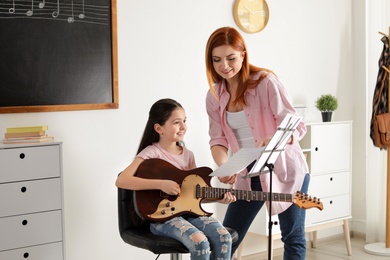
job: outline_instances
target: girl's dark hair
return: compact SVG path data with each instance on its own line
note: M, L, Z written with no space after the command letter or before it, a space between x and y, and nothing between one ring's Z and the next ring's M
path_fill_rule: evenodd
M145 128L137 153L138 154L145 148L153 143L158 142L160 137L158 133L155 131L154 126L157 123L161 125L164 125L171 115L173 111L177 108L183 108L180 103L172 99L167 98L165 99L161 99L154 103L151 108L149 112L149 117L147 122Z

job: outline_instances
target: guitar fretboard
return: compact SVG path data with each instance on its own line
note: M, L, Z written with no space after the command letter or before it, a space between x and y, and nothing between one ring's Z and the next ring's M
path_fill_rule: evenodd
M235 190L221 188L207 187L200 187L200 192L199 196L203 198L215 199L219 199L223 198L223 197L226 192L230 192L236 196L237 200L242 200L265 201L270 201L270 193L268 192L257 191ZM292 194L276 193L272 193L272 201L287 202L294 202L294 195Z

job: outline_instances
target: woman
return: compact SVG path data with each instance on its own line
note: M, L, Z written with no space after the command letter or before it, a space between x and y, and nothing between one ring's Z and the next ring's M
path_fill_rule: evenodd
M159 158L164 160L181 170L188 170L196 168L194 156L192 152L182 145L183 139L187 129L185 111L179 103L171 99L161 99L152 106L149 113L149 117L135 158L131 164L119 175L116 181L116 186L123 189L138 190L160 190L170 195L180 195L180 185L173 180L161 179L147 179L134 176L139 166L144 160L152 158ZM190 252L192 260L204 260L215 259L231 260L231 237L229 232L213 217L196 217L187 215L183 215L163 222L150 223L150 229L153 234L170 237L176 239L185 245ZM230 193L226 193L224 197L220 202L225 203L229 203L235 201L235 197Z
M238 31L229 27L222 27L212 33L208 40L206 48L206 71L210 89L207 94L206 101L206 106L209 119L209 129L211 153L217 165L221 165L227 161L229 148L234 154L242 148L260 147L267 144L279 125L287 114L293 114L298 115L285 89L279 80L270 70L257 67L249 63L247 49L244 40ZM308 188L309 180L308 167L298 141L306 134L306 126L301 122L275 163L272 187L274 192L293 193L299 190L306 193ZM290 203L282 202L273 202L272 207L272 215L278 214L284 249L284 260L305 259L306 251L306 244L304 228L305 216L305 211ZM259 201L238 201L229 205L222 225L235 229L240 237L237 242L233 244L232 255L245 236L252 222L265 202ZM267 173L260 177L242 178L252 166L248 166L247 170L229 177L218 178L222 183L234 184L237 189L264 191L269 191L269 177Z

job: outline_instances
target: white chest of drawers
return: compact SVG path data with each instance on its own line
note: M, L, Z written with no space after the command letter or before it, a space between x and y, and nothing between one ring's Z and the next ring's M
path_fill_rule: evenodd
M308 194L321 198L324 207L323 211L312 210L308 210L306 216L306 230L313 233L312 247L316 247L317 230L340 225L343 227L348 256L352 254L350 240L348 219L351 219L352 163L352 121L338 121L340 122L317 123L311 123L306 125L308 130L304 138L300 141L302 149L307 153L307 161L310 169L311 177Z
M24 145L0 145L0 252L0 260L64 260L64 236L62 186L62 144L58 142L51 143Z
M307 151L307 159L311 175L311 179L308 193L317 197L321 198L324 205L324 211L319 211L311 210L307 211L306 222L306 226L310 226L326 222L331 222L335 220L346 219L351 218L351 184L352 132L352 122L347 121L343 122L320 123L312 123L307 125L308 131L304 138L301 141L301 145L304 151Z

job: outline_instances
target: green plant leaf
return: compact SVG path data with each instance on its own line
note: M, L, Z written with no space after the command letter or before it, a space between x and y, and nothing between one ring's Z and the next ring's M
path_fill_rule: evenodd
M315 105L317 109L323 112L333 111L337 109L338 105L338 101L336 97L330 94L323 94L315 101Z

